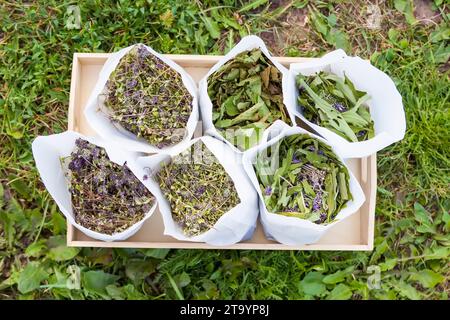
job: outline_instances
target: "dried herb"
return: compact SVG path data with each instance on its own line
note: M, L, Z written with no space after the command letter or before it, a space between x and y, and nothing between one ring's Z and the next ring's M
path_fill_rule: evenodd
M171 163L163 164L160 170L155 176L166 198L170 204L173 218L180 226L187 236L195 236L205 232L212 228L222 215L237 205L240 201L232 180L214 156L201 142L197 142L190 148L181 154L173 158ZM195 153L195 158L190 156Z
M266 150L267 154L263 152L258 155L255 167L266 207L270 212L288 216L302 218L319 224L331 222L340 211L352 197L349 187L349 174L346 168L335 155L329 146L305 134L296 134L282 139Z
M139 181L125 164L122 166L110 161L104 149L80 138L75 141L76 147L70 156L62 159L62 164L70 183L70 189L73 213L77 223L91 230L105 234L113 234L121 232L140 221L155 203L155 199L145 186Z
M316 75L308 77L302 75L298 75L296 80L299 90L298 103L305 118L317 125L322 126L336 133L351 142L355 142L368 140L374 136L374 124L370 114L369 109L366 103L370 98L369 94L357 90L345 74L343 79L333 74L321 72Z
M246 150L258 143L264 130L278 118L289 124L291 123L287 110L283 103L282 82L282 74L263 53L260 49L242 52L226 63L208 78L208 93L213 105L213 123L222 135L235 146L241 150Z
M180 74L170 67L160 59L149 52L144 45L136 45L122 58L116 68L111 74L106 86L105 99L105 105L111 120L133 134L146 140L151 144L160 148L181 142L186 134L186 125L192 109L192 97L184 85Z

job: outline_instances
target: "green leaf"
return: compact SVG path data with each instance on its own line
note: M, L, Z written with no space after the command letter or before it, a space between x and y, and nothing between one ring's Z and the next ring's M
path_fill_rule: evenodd
M308 295L315 296L319 296L325 292L326 291L326 287L324 283L322 281L324 277L321 273L313 271L306 274L306 275L300 283L299 286L300 291L301 291Z
M419 293L415 288L408 284L402 281L403 282L399 282L397 288L400 294L405 297L412 300L420 300L421 298L420 294Z
M144 254L149 257L152 257L158 259L165 259L165 258L168 254L170 251L170 249L148 249L144 251Z
M443 26L434 31L430 34L430 40L432 43L436 43L441 41L445 41L450 39L450 27L448 26Z
M239 114L240 112L237 106L234 102L234 96L229 96L225 101L222 106L223 107L225 108L225 112L230 116L235 116Z
M14 128L11 129L7 128L6 131L8 135L17 140L22 138L24 133L23 130Z
M126 266L125 273L128 278L135 282L138 282L143 280L155 271L156 267L155 261L151 260L142 260L134 259L132 260L127 261Z
M337 21L337 16L333 13L331 14L326 18L328 23L331 27L334 27L336 25Z
M65 261L73 259L79 252L81 248L72 247L68 247L64 245L62 245L57 247L49 249L48 257L53 260L58 261Z
M415 24L416 20L414 16L413 9L414 8L412 0L394 0L394 5L397 10L403 13L405 17L407 22L410 24Z
M42 242L35 242L28 246L25 251L25 255L29 257L38 257L42 255L44 250L46 249L46 245Z
M351 274L354 268L352 267L351 267L344 270L340 270L332 274L328 275L327 275L323 278L323 282L326 284L335 284L341 282L345 280L347 276Z
M425 261L432 260L449 259L448 258L450 254L450 248L448 247L440 247L430 248L426 247L424 251L424 259Z
M414 209L415 219L420 224L416 229L418 232L423 233L436 233L435 227L432 220L430 215L421 204L416 202L414 205Z
M324 37L327 37L329 33L329 27L324 16L319 12L317 11L312 11L311 14L311 20L316 30L321 33Z
M62 214L58 211L57 207L55 206L56 207L52 207L51 221L53 233L55 235L61 235L65 233L67 228L67 223L65 219Z
M123 293L123 288L119 287L115 285L110 285L106 286L106 291L107 293L112 299L117 300L124 300L125 298L126 297L124 291Z
M395 29L391 28L392 29L389 29L388 33L388 37L391 42L395 44L395 42L396 44L398 39L399 33L399 31Z
M47 246L49 247L49 251L47 255L50 259L57 261L64 261L72 259L80 252L80 248L72 247L66 247L66 240L65 236L59 235L61 236L56 236L50 237L47 241Z
M381 271L383 272L391 270L397 265L398 259L396 258L389 258L391 259L386 259L385 262L379 264L380 268Z
M443 41L433 52L433 57L434 63L439 64L444 63L448 61L450 57L450 45L446 45Z
M178 287L182 288L185 287L191 283L191 281L190 277L186 272L182 272L179 276L176 277L176 280Z
M105 298L108 298L107 294L106 287L115 283L120 277L112 274L106 273L100 270L96 271L87 271L82 274L82 282L84 290L90 293L97 294Z
M416 281L420 282L423 287L428 288L433 288L438 284L442 282L445 278L440 274L428 269L425 269L411 275L410 280Z
M215 22L212 18L205 15L202 15L201 18L203 20L204 24L210 35L213 39L218 39L220 36L220 29L216 21Z
M25 183L24 179L15 175L9 175L8 178L10 187L14 190L25 199L31 199L32 193L32 192L27 183Z
M182 292L171 275L168 272L167 275L169 282L171 285L177 296L178 300L184 300L184 297Z
M238 12L242 13L251 10L255 9L264 4L268 2L268 0L255 0L253 1L241 8Z
M351 47L349 39L347 34L343 31L339 30L335 30L334 33L332 30L333 36L333 43L332 43L335 47L337 49L342 49L347 52L349 52Z
M352 296L352 292L348 286L344 284L338 284L330 293L327 297L327 300L347 300L351 298Z
M126 299L131 300L145 300L149 298L138 290L133 284L128 284L122 287L123 292L126 296Z
M27 293L33 291L39 287L41 282L47 279L49 275L41 265L37 262L29 262L20 274L18 281L18 290L22 293Z
M372 256L370 260L371 265L372 264L376 262L389 248L389 246L386 240L380 237L376 239L378 240L382 240L382 242L377 245L376 246L375 251Z

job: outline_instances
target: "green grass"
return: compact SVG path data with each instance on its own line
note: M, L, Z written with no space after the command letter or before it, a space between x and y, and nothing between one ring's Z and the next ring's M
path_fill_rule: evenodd
M87 298L175 299L182 298L293 299L335 298L372 299L448 299L449 291L450 218L449 183L450 118L449 105L449 7L439 0L428 4L428 19L419 19L421 12L413 11L412 0L383 1L378 8L382 19L379 27L368 26L367 4L349 5L341 1L277 1L278 5L255 1L251 5L237 1L121 1L114 5L104 5L101 1L80 2L81 29L66 28L68 6L77 2L59 1L33 1L22 4L0 0L0 192L0 299ZM136 42L143 42L164 53L222 54L247 34L260 34L266 41L271 51L279 55L318 56L337 47L366 58L393 78L403 98L407 121L407 132L404 140L383 150L378 156L378 185L376 219L375 248L373 252L312 252L161 250L66 248L65 243L65 221L39 179L31 153L31 142L36 136L61 132L66 129L72 55L76 52L111 52ZM377 277L379 270L380 287L368 287Z

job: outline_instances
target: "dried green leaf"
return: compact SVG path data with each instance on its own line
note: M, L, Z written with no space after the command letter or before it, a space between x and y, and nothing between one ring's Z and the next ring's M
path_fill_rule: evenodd
M258 155L254 166L267 209L271 212L287 216L306 219L319 224L331 222L348 201L353 199L349 187L349 173L345 166L337 157L329 146L320 141L305 134L296 134L282 139L273 146L262 152ZM275 167L270 164L280 163L279 167Z
M282 92L281 73L259 49L254 50L242 52L227 62L208 78L208 93L213 105L213 122L215 126L223 136L240 150L245 150L259 143L263 130L279 119L291 124L287 110L283 103Z

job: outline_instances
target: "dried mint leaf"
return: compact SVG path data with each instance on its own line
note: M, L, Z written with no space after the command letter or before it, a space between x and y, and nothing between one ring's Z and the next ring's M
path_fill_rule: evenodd
M254 165L266 206L269 212L275 213L287 216L296 217L309 220L318 224L330 223L352 197L349 185L349 174L347 169L337 157L329 146L320 141L305 134L296 134L284 138L258 155Z
M106 111L112 122L159 148L166 147L181 142L186 134L186 125L192 109L193 98L184 85L180 74L170 67L160 59L149 52L145 46L140 44L132 48L120 61L108 80L106 86L104 103L107 109Z
M282 80L282 74L263 53L260 49L253 49L239 54L227 62L208 78L208 94L213 104L213 123L220 133L235 146L243 151L255 145L260 141L263 131L275 121L279 119L291 125L291 121L287 110L283 103Z
M109 235L121 232L143 219L146 213L151 209L155 202L155 198L149 191L130 170L125 164L121 166L109 160L105 150L80 138L75 141L76 146L70 156L62 159L63 168L70 183L70 190L73 212L76 222L90 230Z

